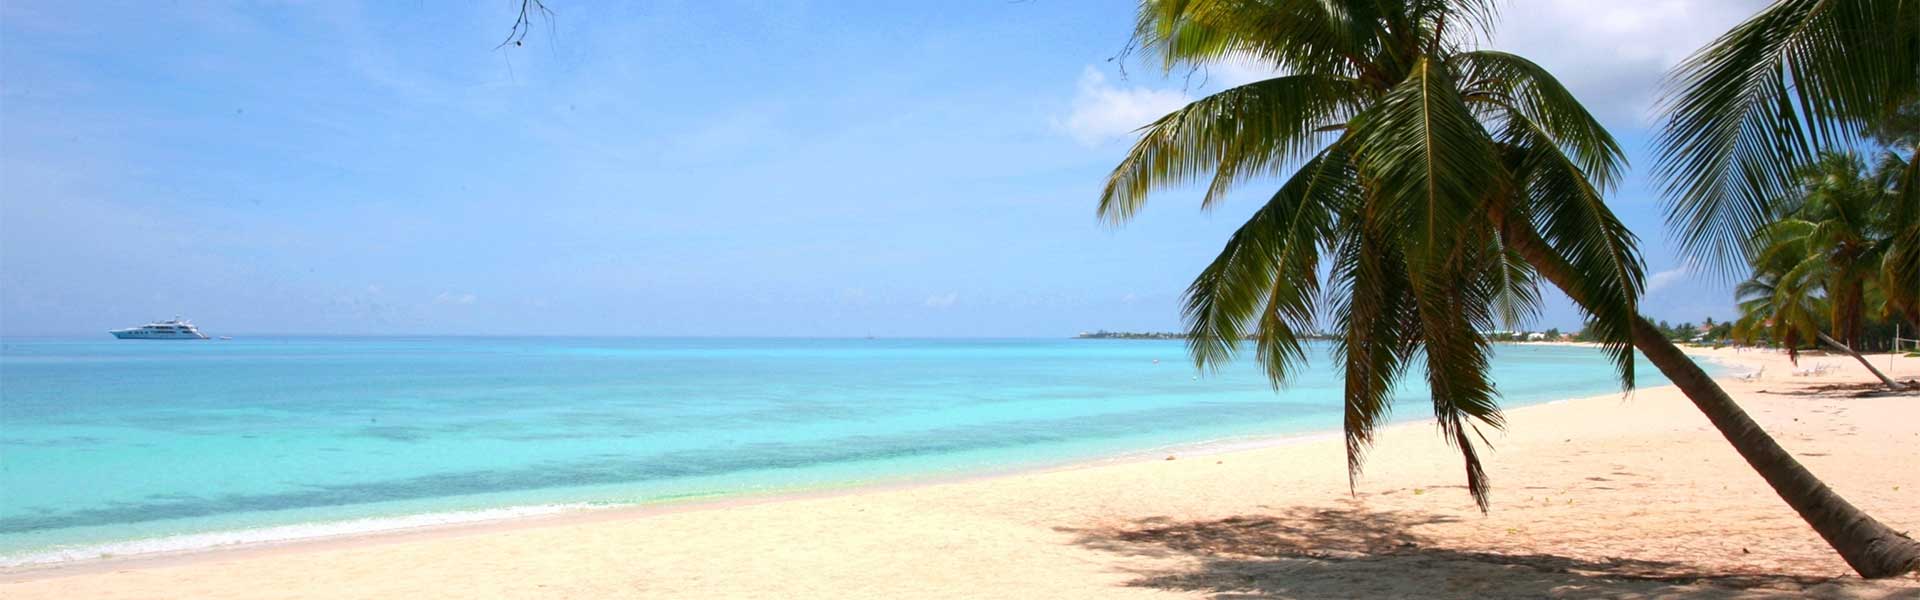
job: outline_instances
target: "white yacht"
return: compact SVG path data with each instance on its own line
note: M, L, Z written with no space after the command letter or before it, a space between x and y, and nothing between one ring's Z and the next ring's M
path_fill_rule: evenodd
M137 327L113 330L109 333L120 339L209 339L206 335L198 331L194 325L176 316L173 320L155 322Z

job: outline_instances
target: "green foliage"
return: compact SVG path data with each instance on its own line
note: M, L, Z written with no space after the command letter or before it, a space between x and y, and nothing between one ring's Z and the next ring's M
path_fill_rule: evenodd
M1884 209L1893 201L1894 182L1900 176L1888 170L1903 168L1896 163L1884 163L1879 170L1869 172L1863 161L1853 154L1826 154L1798 173L1798 185L1792 194L1773 204L1781 217L1761 228L1755 236L1756 255L1750 262L1757 276L1768 275L1768 285L1783 303L1793 297L1825 299L1824 327L1849 346L1859 346L1868 312L1885 313L1886 295L1877 288L1889 281L1881 269L1892 268L1886 258L1896 232L1893 213Z
M1903 161L1897 154L1888 153L1882 157L1878 178L1888 181L1891 210L1885 210L1884 247L1881 261L1879 286L1886 301L1886 318L1902 320L1916 328L1920 328L1920 144Z
M1792 357L1797 359L1797 349L1814 341L1821 326L1821 315L1825 312L1821 298L1810 297L1798 289L1780 286L1780 274L1760 270L1753 277L1736 287L1736 298L1741 314L1732 329L1734 339L1744 344L1753 344L1764 339L1788 349Z
M1655 324L1656 329L1661 333L1663 337L1671 341L1684 342L1690 341L1701 333L1693 323L1685 322L1678 324L1672 324L1662 319Z
M1586 343L1597 343L1601 341L1595 332L1593 324L1590 320L1582 329L1574 334L1575 341Z
M1755 233L1756 255L1749 261L1754 275L1735 290L1743 314L1735 329L1736 337L1748 342L1762 336L1792 348L1812 342L1820 331L1831 331L1849 347L1861 347L1873 315L1899 316L1913 289L1897 287L1910 273L1901 273L1902 237L1911 226L1900 221L1905 215L1885 209L1898 201L1906 165L1897 159L1884 161L1871 172L1856 155L1829 153L1798 172L1794 193L1772 204L1779 217Z
M1722 341L1731 339L1734 326L1734 322L1721 322L1723 323L1714 324L1707 334L1707 339L1713 341Z
M1754 251L1751 234L1773 219L1770 203L1793 189L1797 172L1814 163L1821 151L1848 148L1860 133L1890 122L1902 105L1920 97L1920 0L1778 0L1688 59L1674 72L1660 110L1666 125L1659 141L1658 175L1665 180L1669 224L1679 235L1686 253L1732 272Z
M1493 2L1486 0L1146 0L1133 38L1139 50L1169 70L1231 58L1261 61L1285 74L1204 97L1146 126L1101 193L1098 215L1111 224L1131 219L1154 191L1205 182L1201 208L1211 207L1237 186L1267 175L1285 180L1188 287L1185 306L1189 347L1198 367L1212 369L1243 351L1238 341L1250 335L1257 358L1276 387L1306 358L1300 342L1330 316L1337 356L1345 372L1345 425L1350 475L1357 477L1376 428L1386 420L1395 386L1415 364L1423 364L1441 434L1463 454L1469 490L1484 510L1488 483L1478 458L1479 428L1504 425L1488 369L1491 330L1534 317L1540 301L1535 268L1513 247L1511 235L1536 237L1578 277L1574 285L1590 307L1584 335L1605 345L1627 388L1634 381L1629 332L1644 278L1635 238L1606 207L1601 195L1617 178L1624 160L1618 144L1551 74L1521 56L1472 48L1492 24Z
M1911 149L1920 144L1920 97L1916 97L1894 109L1890 115L1869 124L1863 135L1890 150Z

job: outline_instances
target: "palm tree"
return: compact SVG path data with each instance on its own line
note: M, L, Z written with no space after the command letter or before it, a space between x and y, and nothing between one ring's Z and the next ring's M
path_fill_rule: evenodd
M1418 354L1424 352L1434 411L1447 438L1463 452L1469 492L1485 509L1487 487L1474 440L1477 427L1503 424L1487 369L1489 342L1481 332L1493 329L1496 317L1522 317L1535 309L1537 275L1513 237L1526 235L1581 276L1572 284L1588 298L1592 327L1631 386L1634 364L1628 339L1643 275L1633 237L1605 207L1600 194L1620 170L1621 152L1610 136L1547 71L1519 56L1463 47L1491 18L1490 2L1194 2L1144 3L1136 34L1141 47L1161 54L1168 67L1244 55L1286 69L1290 74L1222 91L1153 122L1110 178L1099 205L1101 216L1116 223L1132 216L1154 188L1212 175L1202 206L1211 206L1236 183L1298 162L1296 172L1231 240L1188 290L1187 313L1192 354L1203 368L1232 358L1250 325L1266 372L1279 383L1304 355L1300 340L1322 307L1331 311L1339 329L1335 348L1346 369L1346 429L1350 471L1357 476L1365 447L1385 415L1394 385ZM1325 264L1334 293L1323 296L1319 268Z
M1799 306L1815 295L1824 295L1829 323L1838 340L1820 331L1817 323L1801 318L1782 320L1776 327L1788 327L1854 357L1890 389L1900 387L1854 350L1860 343L1867 305L1868 288L1880 286L1890 215L1884 209L1889 192L1891 175L1884 169L1869 176L1860 158L1850 153L1826 153L1801 172L1797 193L1779 204L1785 216L1763 227L1756 235L1754 265L1758 278L1765 277L1774 299L1742 296L1742 304Z
M1754 262L1754 276L1736 286L1735 297L1742 315L1731 330L1736 340L1750 345L1763 335L1783 345L1796 365L1800 346L1817 341L1852 356L1890 389L1897 390L1901 387L1852 348L1822 332L1822 316L1832 319L1846 311L1834 308L1836 303L1826 293L1832 286L1822 282L1819 255L1810 251L1809 235L1796 238L1776 241L1764 248ZM1767 229L1774 229L1783 223L1777 223Z
M1262 61L1285 74L1204 97L1150 124L1110 177L1099 201L1101 218L1116 223L1132 218L1154 190L1205 180L1203 209L1251 178L1286 174L1286 180L1190 285L1185 309L1191 354L1202 369L1215 367L1241 351L1237 341L1251 332L1257 359L1277 385L1305 358L1300 339L1324 311L1336 327L1335 355L1345 368L1345 427L1350 475L1357 473L1374 430L1384 417L1391 389L1422 353L1440 431L1463 453L1468 489L1484 510L1488 485L1473 442L1479 427L1502 425L1487 365L1488 342L1480 333L1498 318L1527 317L1538 303L1536 280L1544 278L1577 302L1628 388L1633 384L1633 347L1637 347L1700 408L1756 470L1864 576L1900 573L1920 562L1920 547L1859 511L1807 472L1704 373L1636 312L1644 275L1634 238L1602 201L1624 162L1616 142L1550 73L1520 56L1469 47L1492 24L1493 0L1144 0L1134 42L1169 70L1231 59Z
M1752 234L1780 213L1774 202L1796 186L1796 175L1819 160L1821 152L1849 147L1863 135L1911 156L1920 153L1920 130L1914 127L1920 111L1920 0L1779 0L1697 53L1676 70L1662 108L1667 125L1661 137L1658 174L1667 181L1668 219L1690 256L1730 269L1757 250ZM1909 169L1891 152L1888 173L1903 174L1881 210L1892 215L1889 243L1879 268L1891 315L1920 326L1920 169Z
M1753 277L1738 284L1734 293L1741 315L1732 328L1733 339L1744 344L1755 344L1763 337L1780 344L1797 364L1799 348L1811 341L1818 333L1819 315L1826 312L1821 299L1798 293L1796 289L1781 287L1779 273L1772 270L1757 270Z
M1920 138L1889 134L1920 94L1920 0L1777 0L1680 64L1669 81L1670 92L1660 108L1667 125L1659 140L1658 175L1666 181L1667 219L1690 256L1729 270L1753 253L1753 233L1778 214L1773 203L1795 184L1794 176L1821 152L1850 146L1862 132L1906 147L1910 158L1920 154ZM1768 481L1865 577L1886 576L1920 569L1920 549L1912 540L1888 535L1887 529L1850 507L1841 515L1798 499L1771 476ZM1896 311L1910 321L1920 320L1920 168L1906 168L1892 198L1892 236L1881 266L1883 290ZM1871 524L1839 533L1819 524L1822 518Z
M1832 325L1842 341L1850 345L1858 345L1864 323L1865 288L1877 283L1888 234L1889 174L1883 171L1869 175L1860 159L1851 153L1826 153L1799 173L1799 187L1789 196L1776 203L1775 211L1783 216L1759 229L1754 245L1759 252L1758 263L1779 262L1790 257L1797 261L1782 265L1799 283L1822 286L1833 301Z
M1891 183L1890 201L1893 209L1884 211L1888 235L1881 268L1881 289L1887 300L1887 318L1903 320L1920 332L1920 150L1913 160L1903 160L1891 151L1884 156L1880 171ZM1915 133L1916 148L1920 148L1920 133Z

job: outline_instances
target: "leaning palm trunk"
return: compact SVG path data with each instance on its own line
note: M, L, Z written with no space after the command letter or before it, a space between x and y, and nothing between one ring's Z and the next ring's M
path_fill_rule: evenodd
M1891 577L1920 569L1920 544L1874 519L1825 485L1762 429L1717 383L1643 318L1637 318L1632 329L1633 345L1691 400L1756 472L1863 578ZM1507 227L1512 244L1540 274L1569 295L1576 303L1586 304L1567 266L1537 237L1523 227Z
M1778 0L1689 59L1669 78L1670 94L1661 111L1668 124L1660 140L1657 171L1666 182L1670 225L1676 226L1685 253L1725 265L1750 255L1746 241L1772 216L1767 198L1777 198L1793 184L1793 173L1811 162L1818 150L1845 147L1852 133L1884 116L1886 109L1913 97L1920 88L1920 4L1911 0ZM1703 410L1739 452L1863 577L1884 577L1920 569L1920 545L1876 522L1825 487L1782 450L1691 362L1643 325L1634 330L1634 344ZM1896 257L1888 274L1896 304L1913 301L1920 270ZM1899 213L1911 218L1913 186L1908 185Z
M1850 347L1823 333L1817 333L1818 339L1832 347L1851 356L1866 368L1886 386L1891 390L1898 390L1902 389L1899 384L1880 371L1861 355Z

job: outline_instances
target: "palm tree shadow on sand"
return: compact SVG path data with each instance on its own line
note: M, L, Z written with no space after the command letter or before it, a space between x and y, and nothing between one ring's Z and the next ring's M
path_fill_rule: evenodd
M1218 520L1180 521L1157 516L1113 527L1056 530L1076 536L1075 543L1086 548L1128 556L1167 560L1147 561L1181 566L1126 569L1137 576L1126 585L1172 591L1206 593L1216 598L1552 598L1737 598L1882 597L1906 593L1863 580L1710 571L1694 565L1622 558L1594 560L1546 554L1513 554L1449 549L1412 531L1419 526L1458 521L1455 517L1413 512L1378 511L1361 508L1293 507L1269 514L1237 516Z

